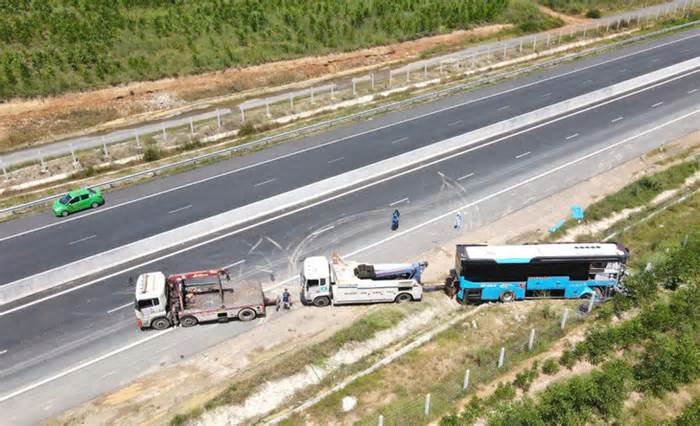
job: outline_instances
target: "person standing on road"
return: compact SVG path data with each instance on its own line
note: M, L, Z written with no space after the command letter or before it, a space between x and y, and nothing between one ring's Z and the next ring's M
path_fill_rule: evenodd
M453 228L457 230L457 229L461 229L463 224L463 217L461 213L462 212L457 212L454 223Z
M291 296L286 287L283 292L278 296L276 306L276 311L279 311L281 306L285 309L290 309L291 305Z
M395 209L393 213L392 212L391 230L394 231L398 229L399 225L399 221L400 213L398 209Z

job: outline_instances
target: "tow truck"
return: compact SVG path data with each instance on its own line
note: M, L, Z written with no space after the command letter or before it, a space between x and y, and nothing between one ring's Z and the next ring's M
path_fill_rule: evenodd
M322 307L331 305L370 303L421 301L423 290L420 280L423 270L428 267L428 262L422 262L402 264L369 264L344 261L334 253L330 261L324 256L309 257L304 260L301 278L301 289L300 298L302 303Z
M260 283L245 281L233 286L228 272L224 269L191 272L166 276L161 272L142 273L138 278L135 287L135 312L137 320L137 326L141 329L151 328L161 330L178 325L185 327L191 327L201 322L214 321L225 322L231 319L250 321L266 314L266 300Z

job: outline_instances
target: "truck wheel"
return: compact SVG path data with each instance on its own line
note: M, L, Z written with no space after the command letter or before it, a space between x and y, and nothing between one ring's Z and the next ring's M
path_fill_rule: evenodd
M156 319L151 322L151 327L156 330L163 330L169 328L171 325L170 321L166 318L162 317Z
M501 302L505 303L514 301L515 299L515 294L511 291L506 291L502 293L500 297Z
M238 312L238 319L241 321L250 321L256 318L257 314L256 313L253 309L247 308L245 308Z
M198 324L198 320L196 317L190 316L186 316L180 319L180 324L184 327L190 327L194 326Z
M327 297L319 297L315 299L314 298L313 305L317 307L325 307L330 305L330 299Z
M396 303L400 303L409 302L413 300L413 298L410 294L406 293L401 293L396 296L395 301Z

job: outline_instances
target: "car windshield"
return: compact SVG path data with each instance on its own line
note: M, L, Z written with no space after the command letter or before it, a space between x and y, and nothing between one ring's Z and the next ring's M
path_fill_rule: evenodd
M71 198L70 194L65 194L59 201L60 203L65 205L66 204L70 201L72 197Z

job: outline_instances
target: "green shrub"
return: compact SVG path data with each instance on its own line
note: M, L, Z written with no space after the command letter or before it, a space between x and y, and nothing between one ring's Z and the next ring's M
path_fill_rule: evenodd
M696 426L700 424L700 397L696 397L683 411L681 415L674 419L670 423L675 426Z
M568 369L571 369L575 364L577 360L577 359L573 351L569 349L565 349L559 359L559 364Z
M143 154L143 160L146 162L151 162L156 161L162 158L164 153L160 148L154 145L150 145L145 148Z
M559 366L555 359L551 358L548 358L543 364L542 369L542 373L546 374L547 375L552 375L556 374L559 370Z
M602 14L600 10L598 9L589 9L586 14L586 17L592 19L600 19L602 16Z
M662 334L656 334L651 342L646 346L643 358L635 370L635 375L639 383L638 388L643 392L649 392L656 396L660 396L669 391L675 391L679 385L689 383L699 376L700 370L700 348L691 336L685 334L678 339Z
M503 15L505 21L514 24L520 33L525 33L540 32L559 27L563 25L563 21L558 18L549 15L542 12L536 5L529 1L521 0L510 1L510 7L506 9Z
M513 385L519 388L525 392L528 391L532 383L537 377L539 373L539 364L536 360L531 367L523 371L519 372L514 380Z

